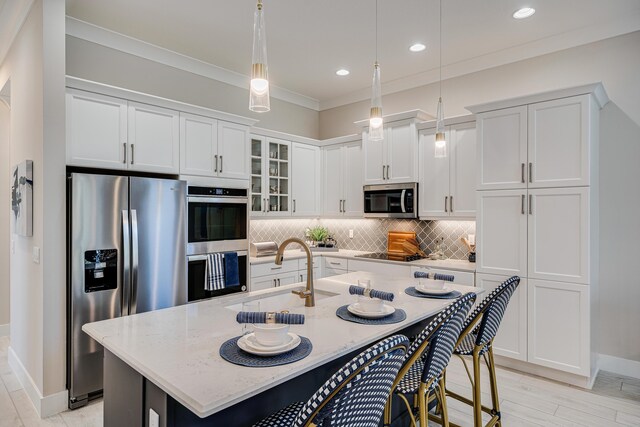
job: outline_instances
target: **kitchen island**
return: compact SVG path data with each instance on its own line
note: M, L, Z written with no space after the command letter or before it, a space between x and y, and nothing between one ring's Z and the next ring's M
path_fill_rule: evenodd
M393 278L365 272L352 273L316 280L316 307L305 308L302 300L289 292L293 289L300 289L300 284L244 294L236 294L167 309L83 325L83 330L105 347L105 392L104 396L105 425L148 425L149 408L160 414L160 425L198 425L198 419L209 425L222 425L237 410L239 425L250 423L276 410L288 400L304 400L342 364L343 360L383 338L399 332L418 332L427 320L448 305L452 300L417 298L406 295L403 290L417 281L412 278ZM311 355L297 362L270 368L249 368L232 364L220 358L219 347L227 340L241 334L241 326L234 319L243 301L261 299L261 310L288 310L306 315L305 325L291 326L291 332L310 338L313 345ZM337 307L354 302L354 297L348 294L348 285L357 283L358 279L370 279L373 288L394 292L396 296L392 306L405 310L407 317L403 322L387 325L362 325L342 320L335 315ZM450 285L461 292L480 292L478 288Z

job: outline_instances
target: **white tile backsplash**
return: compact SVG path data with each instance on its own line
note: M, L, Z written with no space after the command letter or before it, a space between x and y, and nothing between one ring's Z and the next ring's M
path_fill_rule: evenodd
M250 225L250 242L269 241L274 241L279 244L287 238L292 237L304 238L306 228L321 225L327 227L332 235L337 241L339 248L375 252L386 252L388 231L414 231L423 250L428 253L435 250L436 239L441 237L445 240L443 244L445 256L452 259L467 259L468 251L459 238L470 234L475 234L475 221L429 221L394 219L252 219ZM349 238L349 230L353 230L353 238Z

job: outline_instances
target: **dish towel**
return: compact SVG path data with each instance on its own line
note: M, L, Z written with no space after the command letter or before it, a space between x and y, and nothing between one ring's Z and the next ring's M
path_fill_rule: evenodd
M240 286L239 266L238 261L238 254L235 252L224 253L224 281L226 287Z
M205 290L210 291L225 289L224 258L224 254L220 253L213 253L211 254L207 254L206 259L205 284Z
M373 289L370 289L369 298L378 298L382 300L388 301L390 302L394 300L394 294L390 292L381 291ZM360 295L364 296L366 289L360 286L350 285L349 289L349 293L353 295Z
M238 323L272 323L296 325L304 324L305 320L305 316L303 314L285 313L261 312L244 312L242 311L237 313L236 319Z
M434 280L442 280L452 282L454 281L454 275L449 275L437 273L433 273L430 277L430 273L417 271L415 272L414 273L414 278L431 278Z

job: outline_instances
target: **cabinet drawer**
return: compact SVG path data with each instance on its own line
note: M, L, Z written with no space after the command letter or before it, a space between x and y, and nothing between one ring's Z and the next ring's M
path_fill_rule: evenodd
M348 272L349 271L345 269L335 268L329 266L325 266L323 270L323 272L322 276L325 277L329 277L338 275L347 274Z
M411 277L413 277L413 273L417 271L450 275L454 275L454 283L462 285L471 286L475 286L475 273L471 272L465 272L428 267L411 267Z
M409 278L411 271L409 266L396 265L388 263L372 261L353 260L349 260L349 272L360 271L364 271L383 275Z
M282 265L278 266L274 262L270 263L258 264L251 266L251 274L252 278L257 277L274 274L281 274L279 273L298 271L298 259L290 260L283 261Z
M347 270L348 268L348 260L345 258L339 258L325 257L324 260L324 264L325 268L340 269Z

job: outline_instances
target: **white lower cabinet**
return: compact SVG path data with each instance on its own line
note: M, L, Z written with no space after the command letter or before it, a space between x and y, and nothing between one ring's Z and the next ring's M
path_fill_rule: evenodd
M251 291L255 291L293 284L299 282L299 276L297 271L293 272L288 272L277 274L252 278L251 287Z
M322 272L323 277L327 277L344 274L348 273L348 261L346 258L342 258L324 257L323 261Z
M527 361L527 279L521 278L520 284L511 298L501 322L499 329L493 344L495 354L523 361ZM504 276L492 275L477 273L476 280L477 287L482 288L486 292L479 297L479 302L509 277Z
M528 284L528 362L584 376L590 375L590 342L589 289L588 285L529 279Z

